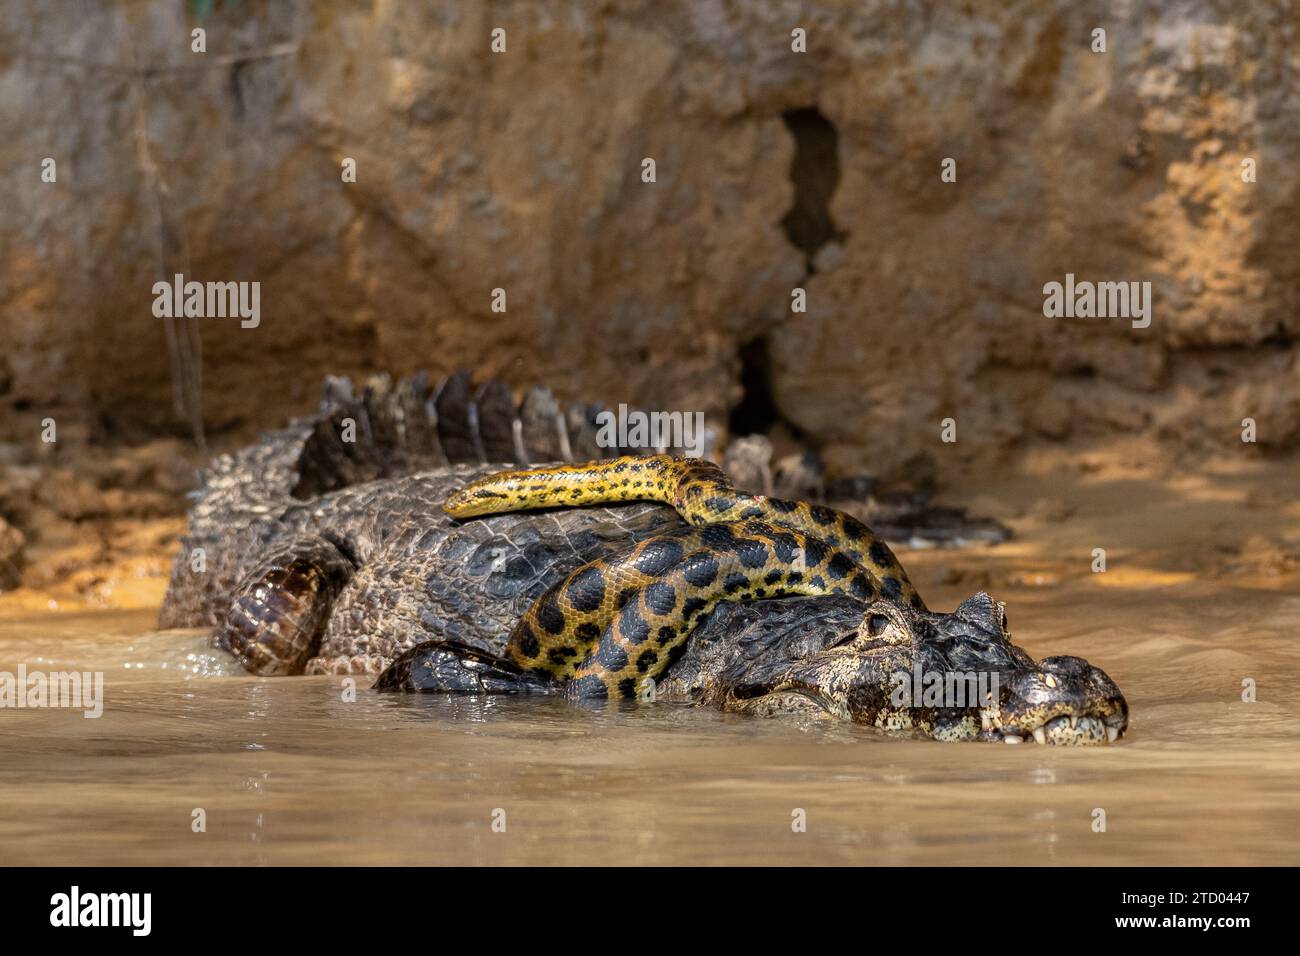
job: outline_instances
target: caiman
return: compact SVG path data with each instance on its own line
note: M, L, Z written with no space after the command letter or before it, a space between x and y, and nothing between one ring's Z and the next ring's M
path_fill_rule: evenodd
M856 518L823 505L744 493L713 463L669 453L597 459L589 406L563 412L548 391L534 388L517 408L508 388L494 381L475 390L468 375L460 372L432 389L420 376L397 383L376 377L356 396L347 380L328 381L320 412L213 462L196 497L160 619L162 627L212 626L216 641L254 674L367 674L378 690L481 694L560 694L580 699L690 702L748 714L810 713L866 723L890 732L938 739L1083 744L1114 742L1127 729L1128 705L1108 675L1079 657L1057 656L1036 662L1011 640L1004 606L981 591L947 614L928 609L889 547Z

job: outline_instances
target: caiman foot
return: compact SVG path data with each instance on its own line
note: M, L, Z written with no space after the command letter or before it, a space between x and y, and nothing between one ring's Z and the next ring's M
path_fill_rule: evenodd
M373 689L384 691L413 691L478 695L551 694L559 690L559 685L534 673L524 670L511 661L460 643L434 640L422 643L400 655L379 677Z
M348 558L330 541L312 534L293 538L271 550L237 588L223 623L215 633L215 643L235 655L245 669L257 675L299 674L318 649L333 603L355 570Z

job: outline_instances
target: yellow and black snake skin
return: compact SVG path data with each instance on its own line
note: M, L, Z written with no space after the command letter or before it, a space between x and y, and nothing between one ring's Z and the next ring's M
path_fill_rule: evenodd
M647 500L671 504L692 527L644 541L628 552L581 566L535 602L513 631L507 653L521 668L571 682L579 696L631 697L666 668L702 616L720 601L799 595L847 594L867 602L881 597L926 609L890 548L858 520L828 507L738 492L715 464L701 460L661 455L501 472L479 479L448 496L443 509L456 518L551 507Z

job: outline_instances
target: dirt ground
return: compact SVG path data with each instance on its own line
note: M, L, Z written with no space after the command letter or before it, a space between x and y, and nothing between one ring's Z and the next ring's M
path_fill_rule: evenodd
M1199 580L1252 589L1300 591L1300 462L1247 456L1206 458L1195 471L1160 460L1142 440L1090 450L1041 446L1007 467L973 473L940 490L937 499L1001 521L1013 530L1012 539L1000 545L950 549L898 549L911 574L928 596L984 588L1002 598L1070 584L1099 589L1128 585L1171 585ZM162 600L177 542L184 529L185 494L193 487L201 457L184 442L163 440L123 450L88 449L69 460L10 462L0 467L0 613L157 607ZM1095 549L1104 549L1104 572L1101 568Z

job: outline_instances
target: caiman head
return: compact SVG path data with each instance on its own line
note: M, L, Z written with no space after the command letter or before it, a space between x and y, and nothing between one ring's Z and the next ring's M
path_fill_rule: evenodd
M1112 743L1127 729L1128 707L1119 689L1103 671L1074 656L1049 657L1037 662L1012 642L1003 605L981 591L949 614L920 611L885 600L867 606L837 597L723 605L702 625L663 688L670 693L748 713L822 712L895 732L951 740L979 740L1078 745Z

